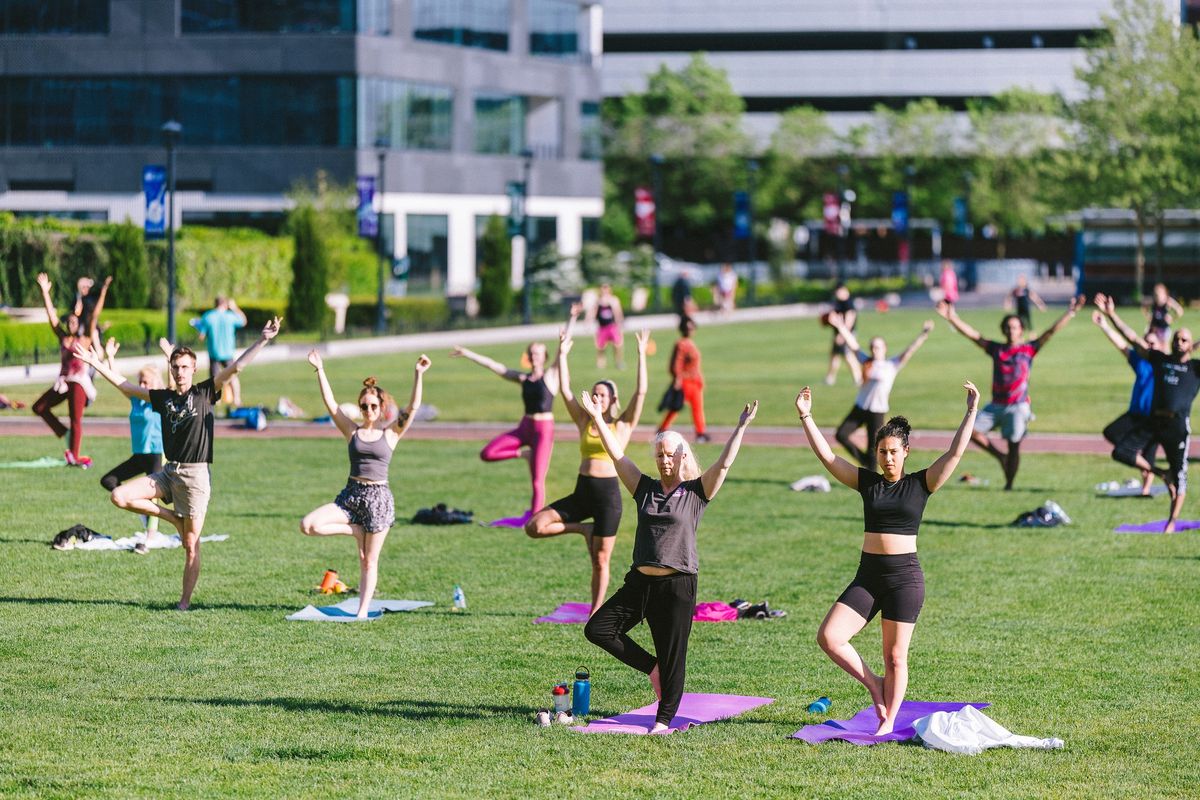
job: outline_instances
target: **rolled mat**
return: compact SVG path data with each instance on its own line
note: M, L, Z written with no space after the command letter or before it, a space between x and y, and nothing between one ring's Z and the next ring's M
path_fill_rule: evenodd
M353 622L357 620L356 616L359 606L359 599L351 598L334 605L320 607L309 605L303 609L286 617L287 620L297 621L342 622ZM395 612L408 611L435 605L428 601L394 600L381 600L375 599L370 602L367 619L372 620L379 618L384 612Z
M678 710L665 733L684 731L694 726L736 716L754 708L774 702L773 698L715 694L685 693ZM615 733L639 735L646 735L654 725L658 704L654 703L613 717L592 721L586 726L576 726L571 729L583 733Z
M886 742L911 740L915 735L914 721L939 711L953 712L969 706L979 709L988 707L990 703L934 702L903 701L895 722L893 732L880 736L873 735L879 723L873 707L864 708L848 720L828 720L820 724L808 725L790 736L815 745L834 739L846 741L854 745L867 746Z

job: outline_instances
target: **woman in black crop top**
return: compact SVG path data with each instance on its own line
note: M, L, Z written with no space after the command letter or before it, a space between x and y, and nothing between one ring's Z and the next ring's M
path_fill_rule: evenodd
M401 411L393 424L388 424L390 413L396 406L389 394L377 385L373 377L366 379L357 399L364 423L359 426L340 410L324 371L322 356L313 349L308 358L316 373L323 402L332 420L349 444L351 471L346 486L333 502L317 507L302 519L299 530L306 535L352 535L356 539L360 561L360 574L358 619L367 619L377 580L379 556L388 532L394 521L394 499L387 482L387 470L394 448L409 428L422 399L423 376L432 362L424 355L419 356L414 367L414 379L410 403Z
M588 392L583 392L579 403L597 427L602 444L615 466L621 482L633 497L638 517L632 565L621 588L594 613L585 627L585 637L624 663L648 675L659 701L652 733L665 731L679 708L684 688L687 648L696 601L698 561L696 547L696 530L709 502L715 497L738 453L744 432L757 413L757 400L746 405L735 428L718 459L703 474L684 438L675 431L660 431L653 442L658 477L646 476L627 456L619 436L603 421L603 412ZM645 618L654 643L654 656L628 636L628 632Z
M833 605L818 630L818 643L832 661L868 688L879 722L876 736L891 733L908 683L907 652L924 596L924 578L916 553L916 538L927 499L949 479L967 447L977 411L979 392L971 382L963 383L967 394L966 413L948 450L924 470L907 474L904 468L909 452L910 425L904 417L893 417L878 431L875 454L883 475L860 467L836 456L812 417L811 388L804 387L795 401L810 447L829 472L840 482L862 494L865 530L859 569L853 581ZM849 642L880 611L883 643L884 675L876 675Z
M466 359L490 370L502 378L520 384L525 413L517 427L494 438L485 445L480 454L482 461L491 462L523 457L528 459L532 486L531 506L521 515L493 520L490 526L523 528L534 513L545 505L545 480L552 454L554 430L553 401L559 385L557 362L547 365L547 348L543 342L531 342L525 352L531 367L529 372L520 372L492 359L460 346L455 346L449 355ZM566 330L569 335L582 308L577 304L572 307Z

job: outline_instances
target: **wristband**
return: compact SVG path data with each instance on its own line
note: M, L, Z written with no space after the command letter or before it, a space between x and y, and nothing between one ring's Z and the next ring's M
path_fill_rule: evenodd
M800 417L799 417L801 421L812 418L811 412L810 414L801 414Z

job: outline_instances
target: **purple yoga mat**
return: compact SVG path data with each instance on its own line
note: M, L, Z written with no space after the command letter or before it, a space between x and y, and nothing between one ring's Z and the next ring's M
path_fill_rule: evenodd
M1163 534L1166 524L1166 519L1138 525L1130 524L1123 524L1113 530L1117 533ZM1176 532L1195 529L1200 529L1200 521L1186 520L1176 520Z
M513 517L499 518L486 523L486 527L501 527L522 528L532 515L532 511L526 511L521 515Z
M684 693L681 704L666 733L683 731L693 726L735 716L757 707L775 702L772 698L714 694L700 694ZM592 721L585 727L573 727L572 730L584 733L619 733L639 735L647 734L654 724L658 704L654 703L614 717Z
M548 615L535 619L533 623L572 624L586 624L590 616L590 603L563 603ZM694 615L693 620L699 622L729 621L727 620L715 620L707 617L701 618ZM735 615L730 619L736 619Z
M903 701L892 733L875 737L874 732L878 726L878 719L872 706L864 709L848 720L828 720L821 724L808 725L791 736L814 745L833 739L840 739L856 745L864 746L893 741L907 741L915 735L913 724L916 720L938 711L954 712L969 705L979 709L989 707L990 703L933 702Z

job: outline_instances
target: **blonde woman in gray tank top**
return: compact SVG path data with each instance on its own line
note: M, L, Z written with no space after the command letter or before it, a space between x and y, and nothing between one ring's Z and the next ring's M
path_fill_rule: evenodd
M348 443L350 474L346 486L334 501L314 509L300 521L300 531L310 536L351 535L357 541L360 564L360 574L358 619L366 619L377 581L379 555L388 532L395 520L393 496L387 482L387 471L395 446L408 429L421 403L424 373L431 365L430 359L422 354L416 361L410 402L392 423L388 417L395 404L390 395L377 385L373 377L364 380L358 401L364 424L358 425L340 410L325 374L321 355L314 349L307 358L316 371L323 402L333 421Z

